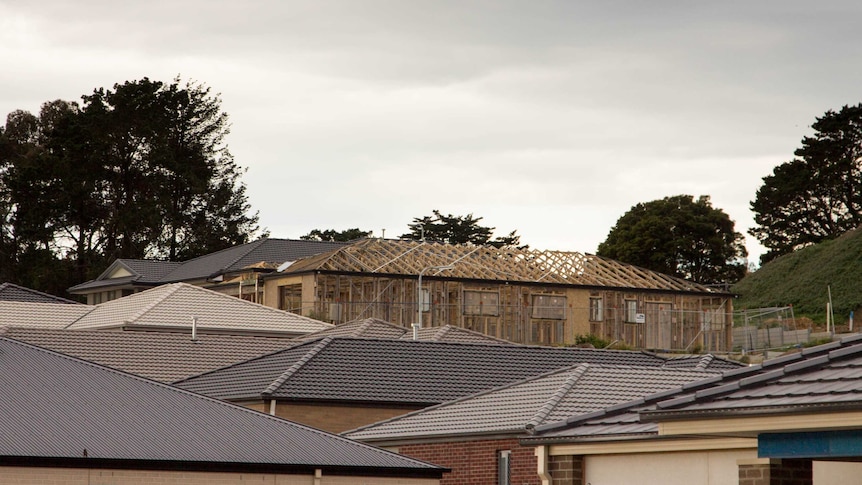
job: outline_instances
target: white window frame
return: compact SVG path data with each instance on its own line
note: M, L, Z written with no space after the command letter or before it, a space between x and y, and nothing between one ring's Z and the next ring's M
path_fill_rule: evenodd
M497 454L497 485L511 485L511 450L500 450Z

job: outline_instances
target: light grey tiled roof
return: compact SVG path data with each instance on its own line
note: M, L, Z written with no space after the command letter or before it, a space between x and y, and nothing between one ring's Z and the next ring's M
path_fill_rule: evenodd
M436 404L579 363L610 364L660 368L665 359L643 352L588 349L403 340L386 340L327 337L269 355L195 377L179 383L181 387L222 399L252 399L269 398L311 401L338 401L422 405Z
M230 333L234 332L263 334L270 333L289 335L299 335L330 328L331 324L261 305L185 283L176 283L160 286L132 295L97 305L93 310L71 324L68 328L77 330L110 328L171 329L190 331L193 317L197 318L197 328L201 331Z
M538 435L532 442L571 440L600 437L613 438L638 433L654 434L657 430L657 422L663 419L691 417L697 418L747 416L807 412L827 412L844 409L862 409L862 335L855 335L833 343L805 349L801 352L789 354L754 366L728 371L720 376L689 384L616 407L536 428Z
M0 457L17 457L31 464L57 459L66 465L95 467L120 460L131 469L146 464L151 467L178 466L202 468L215 465L259 470L302 469L311 474L318 467L325 475L332 471L349 474L441 477L444 470L435 466L245 408L233 405L6 338L0 337L0 427L3 431L0 441Z
M78 304L78 302L32 289L13 284L9 282L0 284L0 301L13 301L37 303L70 304Z
M282 338L222 335L199 335L197 340L193 341L188 333L161 332L101 331L83 331L20 327L6 329L5 336L130 373L168 383L296 345L291 339Z
M296 341L307 341L330 336L386 339L396 339L409 340L413 339L413 328L402 327L376 318L368 318L355 320L337 325L333 328L297 337ZM426 327L418 330L418 340L495 344L512 345L512 343L476 332L448 325L437 327Z
M530 428L591 412L700 379L710 375L702 371L630 366L623 367L588 364L581 364L499 388L463 398L351 431L342 434L351 438L375 443L405 441L420 441L431 438L477 435L523 434Z
M0 326L22 326L46 328L63 328L93 310L93 306L83 305L61 305L54 303L38 303L14 301L0 301Z

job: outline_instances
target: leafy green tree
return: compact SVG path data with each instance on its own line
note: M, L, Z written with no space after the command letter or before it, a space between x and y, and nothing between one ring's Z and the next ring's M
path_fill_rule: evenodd
M478 225L482 217L475 218L471 213L465 216L443 215L439 210L434 210L433 215L420 218L414 218L413 223L407 225L411 232L401 235L401 239L424 239L454 244L464 244L468 243L479 245L489 244L497 247L518 246L520 239L515 230L505 236L491 239L495 228Z
M299 237L303 240L322 241L345 242L352 241L358 239L366 238L371 236L372 231L364 231L357 228L353 228L340 231L329 229L324 230L314 229L307 234Z
M11 112L0 138L0 256L19 265L28 251L47 252L31 260L61 262L74 269L74 283L90 278L112 258L150 258L182 260L249 241L258 230L256 214L252 214L241 178L243 171L235 162L224 141L230 127L218 96L199 83L165 83L144 79L114 85L113 89L97 89L82 98L82 105L59 100L44 104L38 116L22 111Z
M746 269L744 259L747 255L742 234L734 231L734 222L721 210L713 207L708 196L702 196L695 200L691 195L680 195L635 205L619 219L597 251L598 255L666 274L706 284L732 283L744 276Z
M813 124L814 135L803 137L802 147L795 151L796 158L776 167L771 175L763 178L763 183L751 205L757 226L748 231L770 250L761 258L761 263L803 247L836 237L862 224L862 104L854 106L844 106L839 112L829 110Z

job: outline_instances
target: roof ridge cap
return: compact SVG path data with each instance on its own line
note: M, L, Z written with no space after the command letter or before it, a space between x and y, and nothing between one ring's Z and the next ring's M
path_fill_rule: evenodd
M712 354L707 354L702 356L698 363L695 367L696 370L706 370L713 361L714 359Z
M587 363L582 363L577 366L564 382L536 412L526 424L526 429L532 429L542 423L559 404L565 396L584 375L590 369L591 365Z
M439 341L443 339L452 331L452 327L447 324L447 325L442 326L436 331L432 337L432 340Z
M84 305L82 306L87 306L89 307L88 311L87 311L83 313L77 318L73 320L73 321L62 327L63 330L66 330L73 326L77 323L82 319L94 311L95 311L96 307L97 306Z
M243 252L238 256L232 260L226 265L217 271L221 271L231 266L260 246L269 239L267 238L261 238L256 241L250 242L248 250Z
M374 323L372 319L368 318L370 319L367 319L361 324L357 330L356 335L358 336L362 336L366 331L370 330Z
M333 337L326 337L322 339L300 359L271 383L269 385L262 393L263 396L271 395L294 374L322 350L326 347L333 341Z
M177 292L181 288L183 287L183 283L169 283L171 284L161 285L161 287L169 287L163 294L134 314L129 319L125 319L123 323L127 324L132 323L140 318L164 301L170 296ZM111 301L117 301L116 299Z

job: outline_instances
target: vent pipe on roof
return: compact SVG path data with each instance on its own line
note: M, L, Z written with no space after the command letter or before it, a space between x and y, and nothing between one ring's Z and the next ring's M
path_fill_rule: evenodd
M191 340L193 341L197 341L197 318L196 316L192 316L192 335Z
M418 340L418 331L420 327L420 324L418 323L414 323L412 324L413 332L413 340Z

